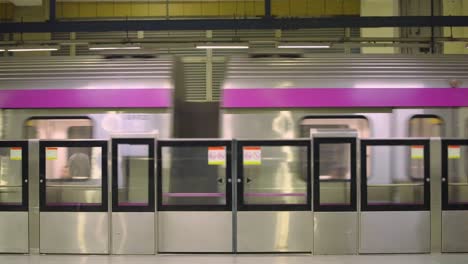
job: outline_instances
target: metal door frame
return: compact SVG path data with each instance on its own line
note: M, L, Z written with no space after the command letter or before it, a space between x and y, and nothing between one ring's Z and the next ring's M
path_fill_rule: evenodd
M236 199L236 248L237 252L248 252L279 253L284 252L313 253L313 228L312 205L312 193L311 144L310 139L272 139L266 140L244 139L236 141L236 160L237 164L236 169ZM306 177L307 181L306 186L307 190L306 195L306 203L298 205L284 204L272 204L248 205L244 203L244 189L243 184L244 180L243 171L243 148L249 146L275 146L279 147L284 146L293 146L306 147L307 151L307 162ZM243 250L240 246L241 242L239 238L242 232L243 222L254 220L261 221L256 224L258 224L263 221L275 221L279 218L286 218L290 221L296 221L297 226L307 225L300 235L296 233L299 236L306 236L308 241L307 250L288 250L288 248L264 251L264 249L254 250ZM240 218L246 220L241 222ZM304 222L305 218L309 220ZM294 233L291 229L289 232ZM250 246L245 247L250 249Z
M233 159L233 141L222 139L161 139L157 141L156 155L157 161L156 177L157 193L158 228L159 230L157 253L231 253L235 251L233 232L234 227L233 216L233 183L232 185L233 171L232 167ZM218 147L225 147L225 169L226 173L225 190L226 204L220 205L165 205L162 203L163 199L162 184L162 168L162 147ZM177 246L171 239L166 239L167 245L161 241L165 239L165 234L161 234L162 231L169 233L169 237L181 235L182 230L176 226L181 225L187 227L192 225L186 222L190 218L194 218L194 221L205 224L194 228L189 228L186 231L201 237L207 233L215 234L212 241L205 237L206 247L198 247L200 238L196 237L196 246L193 238L189 237L183 242L179 241ZM187 250L178 250L185 243ZM166 225L167 228L162 228L161 225ZM228 236L228 241L223 238ZM225 246L229 243L229 247Z
M358 220L359 216L358 211L358 189L357 185L358 179L357 164L358 158L357 147L358 143L357 134L341 132L319 132L312 134L313 176L313 201L314 227L314 254L356 254L358 249L359 242L358 237ZM350 144L350 205L320 205L320 166L320 144ZM321 245L322 240L325 240L322 247ZM341 237L333 237L335 236L343 236Z
M108 140L82 140L39 140L39 217L40 221L39 232L39 253L96 254L108 254L110 251L110 242L109 235L110 231L109 220L109 201L108 196L109 192L108 177ZM82 207L79 205L47 205L46 200L46 147L99 147L102 149L101 154L101 205L93 205ZM104 225L100 230L102 234L95 233L96 236L105 236L105 242L101 243L101 248L97 248L87 245L80 245L79 249L67 248L42 248L45 239L43 233L47 233L52 230L58 230L54 233L65 237L70 238L70 234L66 234L66 228L61 228L62 224L68 224L61 221L64 219L71 221L71 225L78 225L82 221L88 221L91 223ZM93 241L93 238L88 238L88 241ZM67 241L62 241L64 245ZM62 219L60 220L52 221L56 219Z
M409 138L411 139L362 139L360 143L361 185L361 194L360 227L360 240L359 253L429 253L431 250L431 200L430 188L431 170L430 164L431 156L431 145L429 139ZM423 185L424 195L424 201L422 205L405 205L399 204L369 205L367 199L367 146L411 146L413 145L421 145L425 147L423 151L424 167L424 181ZM386 237L386 234L375 234L384 230L396 228L392 233L395 237L399 235L398 228L406 226L406 231L402 231L403 233L409 230L418 232L414 239L420 239L421 245L410 244L415 247L402 249L402 245L394 240L388 241L393 246L381 245L372 245L370 249L363 246L364 238L373 235L377 235L381 237ZM371 227L378 229L366 231ZM388 222L389 217L393 219L393 222ZM390 227L392 224L397 226Z
M125 134L123 135L113 135L110 140L111 158L111 170L112 176L110 180L111 199L110 236L110 250L111 254L155 254L157 237L156 227L157 219L155 210L156 204L155 166L156 160L155 147L157 134L150 134L154 136L149 138L147 134L138 135L134 134ZM122 144L142 146L148 146L148 158L153 161L148 163L148 205L144 206L132 206L130 205L122 206L118 204L118 146ZM128 224L120 226L123 228L132 228L126 231L127 237L131 237L131 230L138 230L139 231L149 224L153 230L151 239L153 244L151 251L139 250L133 251L130 249L124 249L118 250L114 249L114 237L118 231L117 218ZM151 236L151 232L146 231L142 234ZM132 222L136 226L130 226ZM145 239L141 237L139 239Z
M5 242L6 245L0 242L0 253L30 253L29 244L29 208L29 145L28 141L20 140L22 141L0 140L0 148L6 148L21 147L21 204L0 204L0 232L5 239L0 239L1 242Z
M450 181L448 173L449 167L448 160L449 162L448 147L451 145L468 146L468 139L441 139L441 174L442 172L441 187L442 218L441 225L442 232L441 243L441 252L453 252L464 253L468 252L468 240L466 236L468 233L468 228L466 228L464 224L468 219L468 204L453 204L449 203L449 185Z

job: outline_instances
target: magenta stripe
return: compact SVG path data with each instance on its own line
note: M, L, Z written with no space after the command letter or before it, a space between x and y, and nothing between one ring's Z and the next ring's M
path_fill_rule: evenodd
M244 196L247 197L305 197L306 195L306 193L245 193Z
M0 90L0 108L114 108L118 107L139 108L150 107L155 108L168 107L172 105L171 93L171 89L37 89L33 90Z
M99 203L85 203L73 202L53 203L49 203L49 202L45 204L48 206L78 206L82 207L93 206L100 206L103 204Z
M223 197L226 195L223 193L163 193L163 196L166 197Z
M249 88L247 89L227 89L223 90L223 99L222 106L226 108L298 108L305 107L309 108L320 107L457 107L468 106L468 88L372 88L276 88L272 89L266 88Z
M148 206L148 203L142 202L138 203L140 202L120 202L119 201L118 206L136 206L134 207Z

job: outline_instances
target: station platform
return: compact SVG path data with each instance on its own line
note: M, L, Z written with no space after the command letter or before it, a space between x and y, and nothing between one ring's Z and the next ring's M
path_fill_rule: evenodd
M468 263L468 254L415 254L375 255L354 255L332 256L292 255L252 255L179 255L123 256L69 255L0 255L0 263L9 264L57 264L61 263L74 264L143 264L215 264L269 264L273 263L278 264L375 264L393 264L397 263L402 264L464 264Z

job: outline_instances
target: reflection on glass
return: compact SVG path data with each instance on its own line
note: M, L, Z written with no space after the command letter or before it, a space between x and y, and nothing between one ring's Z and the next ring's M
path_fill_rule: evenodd
M307 204L307 147L303 146L263 146L260 148L261 154L261 162L252 164L248 162L244 159L243 173L244 203L253 205L258 204L273 204L277 205L286 204Z
M149 202L149 165L155 161L149 159L149 145L141 145L119 144L118 149L118 206L148 206Z
M351 202L351 181L350 183L351 175L350 167L351 165L351 145L348 143L339 143L335 144L319 144L319 152L320 161L319 159L320 185L320 205L349 205Z
M448 194L448 204L468 204L468 163L466 162L468 155L468 146L464 145L455 145L449 146L448 153Z
M0 205L22 205L22 162L20 158L12 152L12 148L6 147L2 147L0 150Z
M46 204L50 206L55 206L100 205L102 196L102 173L101 169L102 149L99 147L47 147L46 150Z
M162 150L162 205L226 205L226 170L225 163L220 163L210 164L208 158L208 147L188 146L181 147L171 146L164 146Z
M424 168L423 158L420 154L423 149L419 149L420 146L367 146L367 153L371 152L370 156L372 163L372 168L371 175L367 175L367 197L369 205L420 205L424 204L424 181L419 181L415 182L410 176L410 172L414 175L415 168L419 168L419 164L423 168L420 172L421 174L420 179L424 178Z

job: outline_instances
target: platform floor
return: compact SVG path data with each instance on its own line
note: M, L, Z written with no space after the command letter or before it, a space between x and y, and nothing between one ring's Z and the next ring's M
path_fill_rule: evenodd
M87 264L91 263L96 264L119 264L123 263L128 264L219 264L342 264L407 264L468 264L468 254L434 254L430 255L370 255L348 256L321 256L299 255L193 255L169 255L147 256L87 256L65 255L0 255L0 264L32 264L36 263L43 264Z

